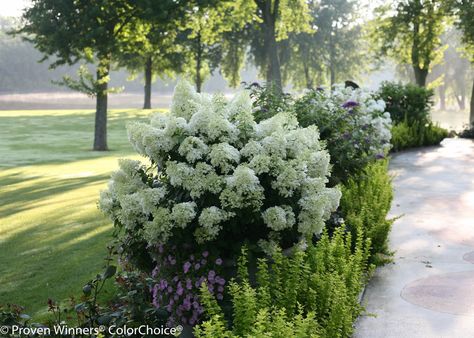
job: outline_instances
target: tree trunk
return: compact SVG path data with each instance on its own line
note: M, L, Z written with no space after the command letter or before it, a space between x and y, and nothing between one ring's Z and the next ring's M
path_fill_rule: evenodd
M441 111L446 109L446 89L445 85L443 85L439 87L440 106Z
M147 58L145 66L145 76L144 97L144 104L143 109L151 109L151 98L152 78L152 60L151 56Z
M309 68L305 61L303 65L304 68L304 71L306 86L307 89L311 89L313 88L313 84L312 77L311 79Z
M470 126L474 126L474 84L473 84L471 97L470 104Z
M196 84L196 91L201 94L202 84L201 70L202 66L202 51L201 38L201 34L199 31L197 35L196 42L197 46L196 47L196 76L195 80Z
M414 71L416 84L421 87L425 87L426 85L426 81L428 74L428 69L422 69L416 66L412 66Z
M334 29L331 33L329 37L329 50L330 48L329 55L329 63L330 87L332 91L332 89L336 82L335 58L335 46L333 42L333 34L336 35L337 33L337 29Z
M267 85L269 85L280 91L282 90L282 81L278 48L276 38L276 31L275 24L277 19L279 3L279 0L271 1L273 0L266 0L262 7L263 19L263 23L265 31L265 41L267 64ZM274 5L272 10L272 1Z
M108 79L110 67L110 59L107 57L100 60L97 70L97 81L99 86L96 98L95 130L94 139L93 150L98 151L108 151L107 142L107 115L108 93L107 94L108 86Z
M334 68L332 64L330 66L330 84L331 88L333 87L336 81L336 76Z

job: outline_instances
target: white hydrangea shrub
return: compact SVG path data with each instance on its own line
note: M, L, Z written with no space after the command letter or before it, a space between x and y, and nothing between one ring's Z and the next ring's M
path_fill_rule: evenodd
M175 238L190 237L199 244L224 238L226 233L232 234L232 240L239 241L248 240L260 243L261 247L269 251L277 245L283 236L291 235L297 241L320 233L331 213L337 209L341 195L339 189L327 187L330 172L329 155L320 140L317 127L300 128L294 115L280 114L256 124L252 114L252 103L247 92L238 93L229 103L222 95L211 96L196 93L191 85L182 81L176 87L170 113L154 116L149 124L133 123L128 126L128 133L131 144L137 152L150 160L152 164L148 167L137 161L121 160L119 170L113 174L107 190L102 192L99 207L127 232L144 240L150 245L164 244Z

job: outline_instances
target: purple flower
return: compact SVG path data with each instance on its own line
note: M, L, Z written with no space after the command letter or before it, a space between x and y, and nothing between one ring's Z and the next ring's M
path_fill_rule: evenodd
M220 293L218 293L216 297L218 300L222 300L223 299L223 295Z
M190 260L193 261L194 261L194 255L190 255Z
M173 292L173 288L170 286L168 286L167 291L168 293L172 293Z
M189 270L191 266L191 263L189 262L185 262L183 266L183 269L184 273L188 273Z
M167 288L168 284L166 280L162 279L161 278L159 287L161 291L162 291Z
M191 302L189 298L188 297L184 299L183 304L184 309L188 311L191 309Z
M344 108L351 108L359 105L358 103L352 100L349 100L345 102L342 106Z
M216 272L214 270L210 270L208 274L208 278L210 278L214 279L216 275Z
M384 154L378 153L380 154L376 154L375 157L376 159L381 160L379 159L384 159L385 158Z
M214 292L214 286L210 284L209 283L208 288L209 291L212 295Z
M200 263L202 264L200 265L204 265L208 262L204 259L202 259Z
M159 306L159 304L157 299L158 289L158 285L155 285L153 288L153 305L158 308Z
M177 289L176 291L177 295L181 296L183 294L184 290L180 281L177 285Z
M152 277L155 278L157 277L160 271L159 265L158 265L153 269L152 273Z
M199 270L201 266L199 263L196 263L194 267L195 270Z
M206 258L208 257L209 253L208 251L204 251L202 254L203 257Z
M219 293L223 293L224 291L224 287L220 285L219 285L217 289L217 290Z
M188 278L186 281L186 289L191 290L193 286L192 285L192 281Z
M199 305L200 304L196 301L195 300L192 304L192 305L194 309L198 309Z
M159 253L163 253L164 249L163 250L163 245L159 245L158 249Z
M222 285L222 287L225 283L225 279L218 276L215 278L217 284Z
M215 262L216 264L220 266L220 264L221 266L223 262L221 258L217 258Z

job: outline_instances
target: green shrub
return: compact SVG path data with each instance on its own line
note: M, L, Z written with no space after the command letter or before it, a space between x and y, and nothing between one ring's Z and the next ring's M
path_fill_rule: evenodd
M350 178L346 184L342 186L342 196L340 206L343 215L347 226L353 234L360 233L364 238L372 240L370 261L377 262L377 254L389 254L388 243L388 237L393 220L385 219L390 209L393 196L391 181L388 171L388 161L380 161L367 166L364 171L357 175Z
M415 147L438 145L444 138L448 137L449 132L445 129L431 122L427 123L423 123L415 121L409 124L406 120L397 124L392 127L392 151L398 151Z
M275 115L281 113L289 113L292 109L293 97L287 93L281 93L281 90L275 85L261 85L255 82L250 84L245 84L245 89L249 90L251 98L253 102L253 110L255 121L258 122L270 118Z
M430 110L433 104L432 98L434 94L433 90L411 84L404 84L389 82L384 82L379 90L379 95L386 103L386 109L390 114L394 124L400 123L407 120L409 125L415 122L426 123L430 121Z
M309 245L306 251L297 250L287 256L277 251L270 260L259 258L255 284L250 281L246 251L239 260L238 278L230 283L228 289L232 302L232 313L230 317L225 315L206 287L201 288L207 320L195 329L196 337L348 337L353 333L353 323L362 309L357 299L367 277L370 240L364 240L362 235L356 237L354 251L352 247L352 235L338 228L331 239L325 231L316 245Z

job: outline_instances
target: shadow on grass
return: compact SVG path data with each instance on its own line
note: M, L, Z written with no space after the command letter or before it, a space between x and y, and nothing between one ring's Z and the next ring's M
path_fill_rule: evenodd
M0 192L0 200L2 201L2 205L0 208L0 217L6 217L24 211L41 206L41 204L34 203L44 198L51 197L57 194L64 194L75 189L83 188L85 186L105 181L111 176L106 174L88 177L65 179L42 179L35 183L13 190L15 191ZM19 178L15 183L11 176L10 179L10 185L17 183L24 183L25 181ZM3 179L1 179L0 184L3 185Z
M102 217L96 209L85 214L80 212L72 213L67 209L55 211L54 215L42 218L34 227L19 231L9 236L1 243L2 251L0 258L0 303L17 303L21 305L26 305L28 312L32 314L44 309L48 298L59 300L64 300L72 296L80 296L82 287L86 282L102 270L103 262L102 258L106 256L106 244L111 241L111 227L107 220ZM89 203L84 201L83 205L77 205L78 209ZM71 223L72 218L75 222Z

